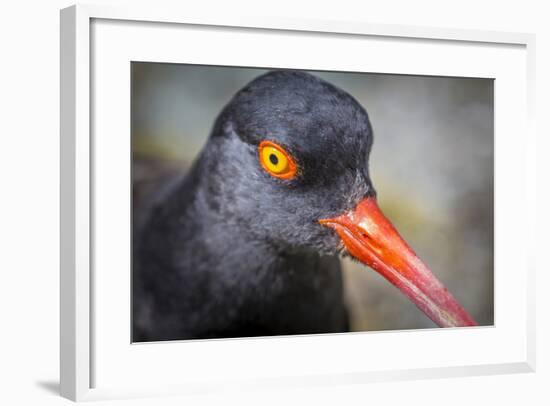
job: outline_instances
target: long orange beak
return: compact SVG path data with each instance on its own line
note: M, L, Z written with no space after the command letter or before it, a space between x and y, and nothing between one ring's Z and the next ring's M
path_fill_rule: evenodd
M374 269L399 289L421 310L440 327L475 326L476 322L471 317L400 236L395 228L379 209L375 198L370 197L361 201L355 209L337 217L329 219L321 219L320 223L335 230L339 235L349 253L358 260Z

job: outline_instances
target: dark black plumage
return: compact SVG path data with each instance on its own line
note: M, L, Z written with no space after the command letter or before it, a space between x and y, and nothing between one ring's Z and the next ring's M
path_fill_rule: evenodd
M368 157L372 141L372 131L367 113L349 94L312 75L290 71L274 71L257 78L237 93L219 115L207 143L187 176L174 184L156 201L143 225L137 229L134 240L133 275L133 341L142 341L348 331L348 317L343 298L342 278L338 257L340 240L333 231L318 224L319 219L334 216L354 207L363 198L374 193L368 171ZM258 157L258 144L264 140L274 141L285 147L295 159L299 168L298 176L291 180L276 179L262 169Z

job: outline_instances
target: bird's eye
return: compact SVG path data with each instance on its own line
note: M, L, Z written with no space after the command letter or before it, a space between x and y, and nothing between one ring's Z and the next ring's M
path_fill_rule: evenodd
M270 141L262 141L259 146L259 159L262 166L270 175L282 179L291 179L295 177L297 172L297 165L289 153L283 148L277 144Z

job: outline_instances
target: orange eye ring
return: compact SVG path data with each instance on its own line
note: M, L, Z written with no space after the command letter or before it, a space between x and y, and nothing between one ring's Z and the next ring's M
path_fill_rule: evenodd
M297 173L297 166L293 158L286 150L276 143L269 141L262 141L258 148L259 160L264 170L274 177L281 179L288 180L294 178Z

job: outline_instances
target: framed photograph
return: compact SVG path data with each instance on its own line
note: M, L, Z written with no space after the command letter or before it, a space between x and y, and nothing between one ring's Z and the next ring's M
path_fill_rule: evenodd
M185 10L160 14L154 9L115 9L91 6L74 6L61 11L61 390L63 397L81 400L205 392L233 388L273 387L534 371L534 288L533 251L535 143L532 125L534 80L532 35L323 21L205 18L185 15Z

